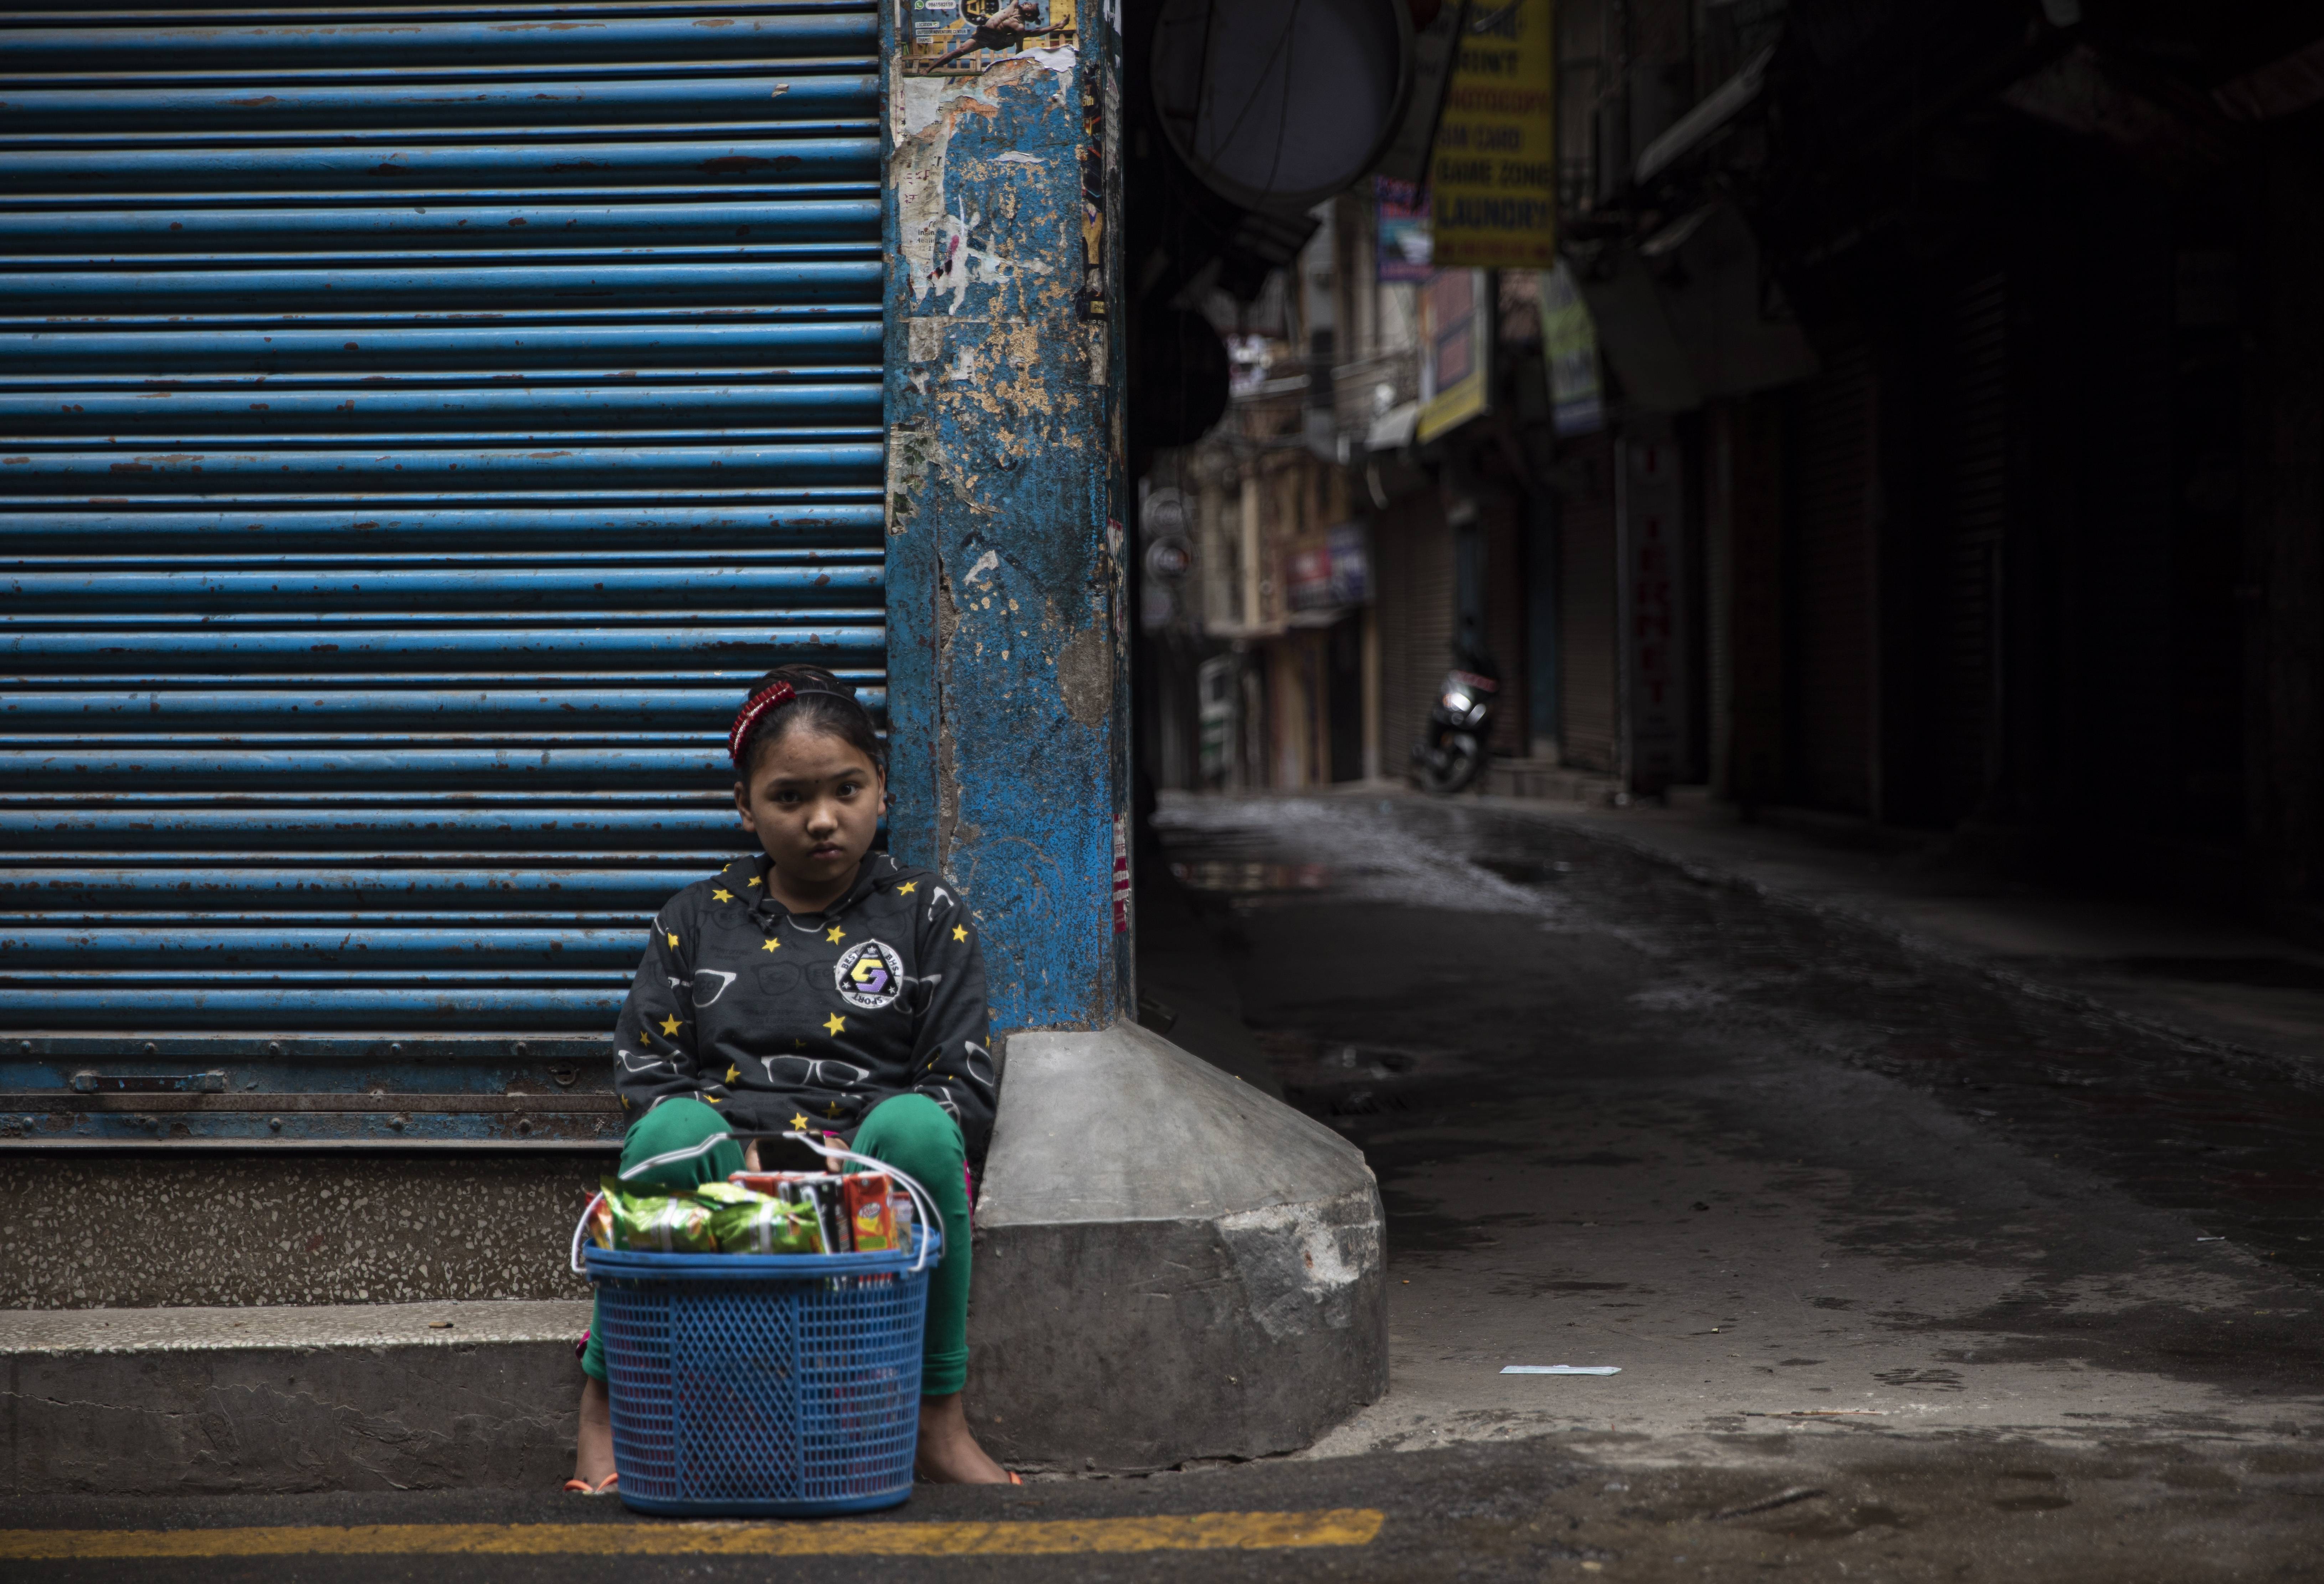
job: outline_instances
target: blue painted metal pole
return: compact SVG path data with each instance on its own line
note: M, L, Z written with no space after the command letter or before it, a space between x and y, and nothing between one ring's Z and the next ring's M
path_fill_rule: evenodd
M896 0L888 68L887 367L890 718L897 801L891 840L907 859L936 866L968 898L982 922L996 1029L1099 1028L1119 1018L1132 1000L1127 889L1115 895L1130 818L1127 635L1120 507L1123 491L1116 139L1120 50L1101 6L1083 5L1075 25L1020 48L978 49L943 67L910 60L913 7Z

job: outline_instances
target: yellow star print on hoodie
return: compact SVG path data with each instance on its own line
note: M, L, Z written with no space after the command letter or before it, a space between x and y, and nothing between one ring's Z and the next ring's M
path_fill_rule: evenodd
M769 895L767 856L759 852L683 889L660 909L616 1027L616 1090L632 1119L671 1095L692 1095L719 1106L740 1130L782 1131L798 1113L835 1132L850 1132L878 1101L902 1092L925 1093L960 1122L971 1158L981 1160L989 1141L1000 1077L990 1052L985 981L974 918L934 872L900 866L884 852L867 856L848 895L821 916L793 916Z

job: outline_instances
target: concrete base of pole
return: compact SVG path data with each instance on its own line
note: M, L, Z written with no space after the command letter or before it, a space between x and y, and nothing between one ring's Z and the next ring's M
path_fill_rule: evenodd
M1001 1108L978 1210L969 1402L986 1448L1012 1467L1145 1469L1212 1458L1252 1458L1299 1449L1388 1388L1383 1220L1376 1183L1360 1152L1316 1122L1138 1026L1120 1022L1102 1031L1017 1034L1009 1039Z

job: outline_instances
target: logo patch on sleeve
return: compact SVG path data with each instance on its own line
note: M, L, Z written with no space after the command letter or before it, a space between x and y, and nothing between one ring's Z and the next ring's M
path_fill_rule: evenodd
M836 988L844 999L853 1008L878 1010L896 1001L903 985L903 965L897 951L875 938L852 946L837 960L835 972Z

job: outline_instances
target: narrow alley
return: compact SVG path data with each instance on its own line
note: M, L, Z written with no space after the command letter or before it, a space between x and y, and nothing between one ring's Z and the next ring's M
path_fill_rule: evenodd
M1917 949L1862 924L1657 861L1543 805L1359 797L1176 801L1162 815L1170 863L1227 954L1247 1019L1291 1101L1359 1142L1383 1183L1390 1242L1392 1393L1309 1455L1545 1435L1619 1464L1792 1469L1791 1486L1824 1485L1905 1458L1955 1464L1961 1475L1849 1515L1845 1497L1792 1520L1823 1538L1886 1530L1865 1552L1935 1565L1938 1533L2009 1522L2034 1542L2030 1515L2080 1508L2081 1522L2168 1509L2163 1492L2236 1491L2205 1543L2159 1576L2198 1577L2210 1544L2226 1576L2264 1576L2265 1530L2246 1509L2272 1478L2324 1470L2316 1331L2324 1217L2311 1145L2322 1103L2310 1069L2122 1015L2098 1000ZM1504 1376L1507 1365L1618 1366L1609 1377ZM2088 1576L2133 1578L2117 1558Z

